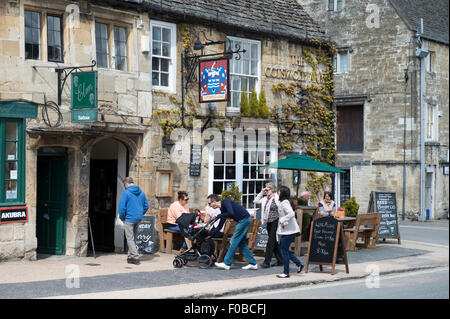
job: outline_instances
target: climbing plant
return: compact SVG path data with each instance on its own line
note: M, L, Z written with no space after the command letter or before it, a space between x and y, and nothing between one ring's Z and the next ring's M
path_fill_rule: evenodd
M281 104L273 107L271 113L271 120L279 126L279 142L281 147L287 150L292 150L295 145L300 146L305 154L319 161L333 165L335 158L335 110L333 106L333 97L334 89L332 56L335 50L333 46L326 45L319 45L315 50L308 48L303 48L303 58L312 68L312 78L322 78L320 83L303 84L298 82L294 82L287 84L282 83L272 86L272 92L280 97ZM324 176L313 173L308 173L308 181L305 188L310 191L313 196L319 196L320 193L330 181L328 176ZM300 92L306 92L307 103L299 103ZM318 77L320 65L326 66L322 76Z

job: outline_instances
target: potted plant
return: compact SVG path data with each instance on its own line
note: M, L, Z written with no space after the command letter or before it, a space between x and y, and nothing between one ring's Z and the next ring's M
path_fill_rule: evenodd
M352 198L348 200L343 203L342 205L345 210L345 215L351 217L356 217L356 216L358 213L360 205L358 204L357 203L355 197L350 197Z
M240 204L241 204L241 202L242 192L239 191L239 187L235 185L234 181L230 190L223 189L221 195L221 199L230 199Z

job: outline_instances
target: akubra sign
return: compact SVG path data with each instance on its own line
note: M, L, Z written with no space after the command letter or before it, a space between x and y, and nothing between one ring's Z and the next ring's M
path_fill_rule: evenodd
M215 59L213 60L206 60L200 61L199 66L200 77L199 100L200 103L210 102L227 101L229 94L229 76L228 72L229 68L229 59Z

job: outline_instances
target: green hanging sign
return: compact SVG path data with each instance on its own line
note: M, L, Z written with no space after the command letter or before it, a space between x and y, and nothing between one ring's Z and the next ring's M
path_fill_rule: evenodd
M98 115L97 95L98 91L97 84L97 71L91 71L89 72L79 72L71 74L71 85L72 117L71 115L72 122L96 122L98 119L97 115Z
M71 74L72 96L72 109L97 108L97 71L91 71L89 72L79 72Z

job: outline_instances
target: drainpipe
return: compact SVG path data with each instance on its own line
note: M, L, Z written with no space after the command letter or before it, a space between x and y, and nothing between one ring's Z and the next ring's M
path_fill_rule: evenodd
M421 47L416 49L416 56L420 58L420 163L421 161L420 168L420 220L423 221L425 220L425 103L424 99L425 95L425 58L428 54L424 46L424 40L420 37L423 33L423 20L421 17L420 22L420 32L417 36L420 43Z

